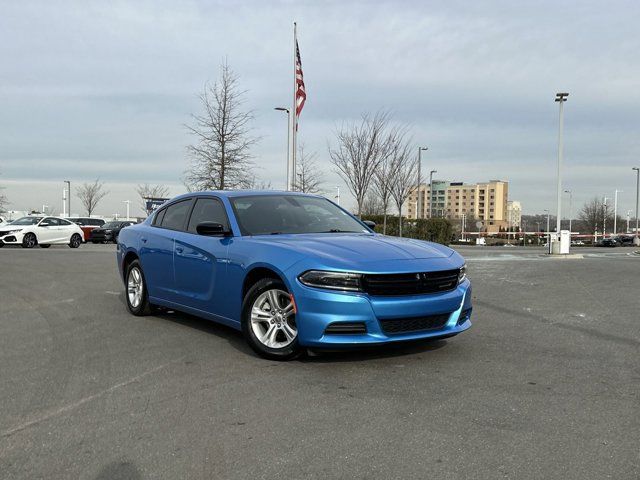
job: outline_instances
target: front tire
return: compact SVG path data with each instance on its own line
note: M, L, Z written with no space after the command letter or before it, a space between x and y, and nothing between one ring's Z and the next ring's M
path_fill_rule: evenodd
M22 243L22 247L25 248L33 248L38 244L36 235L32 233L28 233L24 235Z
M242 318L242 330L247 343L259 355L270 360L289 360L295 358L301 354L303 350L299 344L297 326L295 320L295 307L291 296L282 281L270 277L259 281L249 289L243 301Z
M146 282L142 268L138 260L134 260L127 266L126 281L126 296L127 306L130 313L136 316L145 316L151 314L152 308L148 299L148 291Z
M82 237L78 234L77 233L72 235L70 240L69 247L72 248L79 248L79 247L82 243Z

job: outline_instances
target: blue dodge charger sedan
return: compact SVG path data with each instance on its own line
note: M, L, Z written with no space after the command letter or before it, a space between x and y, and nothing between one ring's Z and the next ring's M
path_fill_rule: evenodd
M417 240L384 236L373 232L369 223L361 221L324 197L291 192L211 191L180 195L161 207L143 223L123 229L118 239L117 262L125 284L128 309L135 315L146 315L161 307L182 311L222 323L242 331L249 345L262 357L282 360L294 358L307 348L344 348L425 339L451 337L471 327L471 287L463 258L447 246Z

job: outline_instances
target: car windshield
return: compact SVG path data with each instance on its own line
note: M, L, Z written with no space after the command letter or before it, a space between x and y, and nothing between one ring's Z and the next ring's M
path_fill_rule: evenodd
M317 197L294 195L262 195L230 198L233 209L243 235L284 234L325 233L351 232L368 233L368 229L347 213L326 199Z
M119 228L120 224L120 222L110 222L103 224L101 228L104 229L108 229Z
M39 223L42 219L42 217L23 217L11 222L11 225L35 225Z

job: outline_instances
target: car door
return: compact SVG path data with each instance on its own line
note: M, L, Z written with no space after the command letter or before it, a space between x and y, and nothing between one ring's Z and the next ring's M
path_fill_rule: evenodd
M196 198L185 232L176 232L174 247L174 266L177 302L187 306L216 315L221 315L222 308L227 294L225 288L225 279L228 257L227 252L231 238L225 235L215 236L198 235L196 228L201 222L214 222L223 225L225 232L230 230L228 218L223 204L219 198L206 196Z
M48 244L56 242L59 236L59 230L58 232L59 223L57 219L53 217L45 217L38 225L35 232L39 243L44 244Z
M175 236L180 230L184 230L193 201L189 198L174 202L161 210L156 216L152 225L143 230L140 239L141 243L139 254L150 296L172 302L176 301L174 268L173 261Z
M61 243L67 243L70 241L72 234L76 232L77 225L64 219L57 219L59 223L59 237L58 241Z

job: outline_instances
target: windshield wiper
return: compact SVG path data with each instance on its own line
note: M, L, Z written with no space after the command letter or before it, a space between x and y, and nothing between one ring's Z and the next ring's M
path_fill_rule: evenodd
M353 231L349 231L338 229L330 229L330 230L319 232L320 233L358 233L360 232Z

